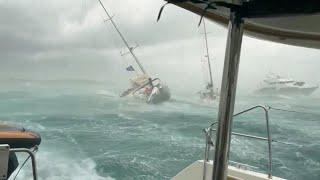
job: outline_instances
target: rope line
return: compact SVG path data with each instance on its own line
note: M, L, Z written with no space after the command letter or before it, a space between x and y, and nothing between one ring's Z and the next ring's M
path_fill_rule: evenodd
M12 179L15 180L16 180L16 179L19 174L21 170L25 165L31 157L29 154L28 156L24 161L17 172L14 178Z
M296 113L305 114L316 115L320 116L320 114L316 113L304 112L300 111L288 110L289 109L276 108L269 106L265 106L270 110L272 110L286 112Z

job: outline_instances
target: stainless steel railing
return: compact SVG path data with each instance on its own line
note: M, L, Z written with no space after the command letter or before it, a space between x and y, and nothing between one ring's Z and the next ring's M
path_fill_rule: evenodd
M234 135L249 138L260 140L267 141L268 145L268 158L267 156L268 162L268 170L267 170L269 179L270 178L272 178L272 142L276 142L283 143L272 139L271 136L269 121L269 109L271 109L267 106L258 105L253 107L252 107L242 111L234 115L233 117L235 117L239 116L256 109L262 109L264 112L266 124L266 127L267 137L263 137L246 134L240 133L232 132L232 135ZM217 123L216 121L215 123L211 124L208 128L204 129L205 137L206 141L204 158L203 179L204 180L206 180L207 162L209 161L209 157L210 147L214 147L214 143L212 139L212 132L217 130L213 128Z
M23 148L14 148L9 150L10 152L19 153L27 153L31 159L32 167L33 180L38 180L37 170L36 163L36 159L34 153L34 151L29 150L31 149ZM35 148L37 148L36 146Z

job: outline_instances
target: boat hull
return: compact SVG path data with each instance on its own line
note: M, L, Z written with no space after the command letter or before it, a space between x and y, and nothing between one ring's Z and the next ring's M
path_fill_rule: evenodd
M159 88L155 87L156 88L158 88L154 90L156 91L153 91L149 96L147 102L151 104L158 104L169 100L171 96L170 91L168 87L163 85Z
M311 95L314 91L318 89L318 86L314 86L316 87L297 88L293 87L281 87L283 88L268 87L262 88L256 91L256 93L260 94L269 95L299 95L306 96Z

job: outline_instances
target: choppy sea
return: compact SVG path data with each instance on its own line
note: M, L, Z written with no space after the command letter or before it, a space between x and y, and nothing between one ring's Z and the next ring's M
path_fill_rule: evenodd
M12 83L2 83L0 91L0 120L5 123L16 124L40 133L42 137L42 143L37 154L39 179L52 180L162 180L169 179L195 160L203 159L205 141L202 129L207 127L217 119L218 104L208 104L198 101L196 95L187 97L175 97L174 93L172 101L158 105L149 105L133 99L119 99L117 90L108 88L103 83L82 81L76 82L30 82L21 81ZM290 111L284 111L270 110L270 116L272 139L286 143L273 143L273 174L282 178L300 180L315 180L320 179L320 99L312 97L277 97L237 96L235 112L260 104ZM230 160L250 165L257 171L266 172L267 166L267 142L233 136L232 140ZM262 136L266 136L266 127L262 111L258 110L234 119L234 131L244 133ZM25 166L17 178L22 180L31 179L30 166ZM18 156L22 162L24 156Z

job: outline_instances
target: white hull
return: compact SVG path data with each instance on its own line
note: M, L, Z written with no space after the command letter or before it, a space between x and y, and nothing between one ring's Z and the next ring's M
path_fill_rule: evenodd
M280 88L272 87L267 87L261 88L256 91L256 93L267 95L304 95L306 96L311 94L316 90L319 88L316 86L314 87L299 88L293 87L284 87Z
M147 100L148 103L153 104L158 104L169 100L171 96L169 88L166 86L160 86L162 87L157 90L159 91L153 91L149 96Z
M133 94L132 95L133 97L137 99L141 100L150 104L157 104L162 103L169 100L171 96L170 91L168 87L162 84L160 88L156 87L154 88L150 94L145 92L145 90L143 89L139 90L141 91Z
M206 162L206 175L205 179L203 176L204 172L204 161L202 160L198 160L180 172L174 177L173 176L172 180L211 180L212 178L213 161ZM284 180L284 179L276 177L269 178L268 175L251 171L229 166L228 171L228 180L272 180Z

